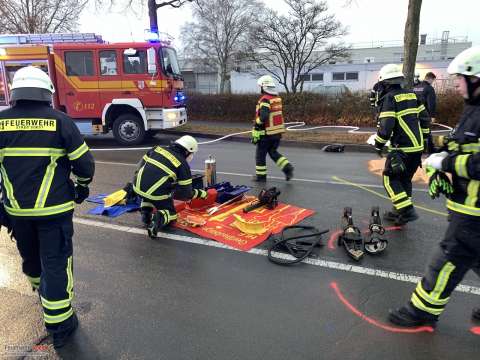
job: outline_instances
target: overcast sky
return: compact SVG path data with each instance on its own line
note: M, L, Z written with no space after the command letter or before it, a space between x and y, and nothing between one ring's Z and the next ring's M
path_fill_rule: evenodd
M344 7L345 0L328 0L329 11L335 14L342 24L349 27L349 35L344 39L350 43L366 43L374 41L385 41L402 40L408 5L408 0L357 0L349 7ZM480 45L480 27L478 23L478 15L480 11L480 0L423 0L420 33L427 33L429 38L440 38L444 30L450 30L450 37L467 37L475 45ZM138 16L132 13L121 13L119 8L116 12L109 12L100 13L91 8L86 11L80 21L80 31L85 32L93 32L103 35L104 39L112 42L138 40L143 40L144 29L148 28L148 21L147 10L137 7ZM187 21L191 20L191 12L188 5L179 9L163 8L159 9L159 26L161 31L171 33L177 40L175 44L179 45L180 28ZM263 0L268 6L284 13L286 7L282 0Z

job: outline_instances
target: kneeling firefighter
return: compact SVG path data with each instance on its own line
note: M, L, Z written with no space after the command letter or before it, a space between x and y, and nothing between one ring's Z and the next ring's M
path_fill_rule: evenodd
M33 289L38 291L43 309L45 326L52 335L54 348L62 347L78 326L78 320L72 306L73 293L73 268L72 264L73 248L72 244L74 203L81 203L89 194L88 185L92 180L94 173L94 160L75 123L65 114L52 108L50 104L55 90L49 76L38 68L30 66L19 69L14 76L11 89L11 108L0 112L0 128L1 178L3 205L12 229L16 244L23 261L22 269L29 280ZM76 184L70 178L71 172L76 178Z
M149 237L155 238L159 229L164 227L177 220L177 216L173 200L173 198L186 201L197 198L206 199L209 193L202 189L192 189L192 178L189 163L193 158L194 153L198 152L198 142L192 137L187 135L177 139L172 145L165 147L155 146L143 157L138 166L133 182L133 191L142 198L141 207L142 220L146 226Z
M439 172L451 173L452 177L453 192L447 192L447 207L450 213L448 229L429 265L426 273L415 289L408 304L400 309L391 312L389 318L391 322L401 326L435 325L446 306L453 291L470 269L475 270L479 276L480 254L480 124L480 47L472 47L459 54L448 67L448 73L456 76L456 87L465 100L465 108L457 126L449 136L445 151L431 155L425 160L424 165ZM473 311L473 318L480 321L480 307Z
M415 94L402 88L404 77L400 66L393 64L387 64L380 71L379 79L383 84L385 93L378 116L379 121L377 134L369 138L369 143L375 146L376 151L380 154L387 141L392 142L389 147L383 175L383 183L388 195L393 203L393 209L384 215L385 220L392 221L399 225L412 221L418 218L411 199L412 195L412 179L416 171L421 164L421 158L424 147L424 136L430 132L429 126L430 119L424 105L422 105Z
M294 169L286 157L282 156L278 151L282 135L286 130L285 129L282 106L282 101L278 94L275 84L271 76L265 75L258 79L257 84L259 85L262 95L256 107L256 115L254 125L252 132L252 143L256 145L256 175L253 179L254 181L265 182L267 177L266 155L268 154L285 175L287 181L292 179Z

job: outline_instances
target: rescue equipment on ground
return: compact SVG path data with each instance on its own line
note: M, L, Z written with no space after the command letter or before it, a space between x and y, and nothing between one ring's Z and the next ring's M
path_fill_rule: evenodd
M209 189L208 188L207 193L208 194L206 199L196 198L191 200L188 204L188 206L192 209L200 209L212 206L216 201L217 199L218 194L216 190L214 189Z
M336 152L341 153L339 152L344 152L345 148L345 146L346 145L334 143L336 144L330 144L323 147L322 150L326 152Z
M326 234L330 230L319 231L315 226L307 226L295 225L291 226L285 227L281 233L279 240L275 239L273 243L268 250L268 259L272 262L279 265L291 265L299 263L311 255L315 248L321 246L322 235ZM287 236L287 231L296 229L304 232L303 234L294 236ZM281 253L286 253L292 256L294 259L285 256ZM305 232L310 232L306 234Z
M193 215L188 215L184 218L179 218L177 221L183 225L186 226L194 227L198 227L202 226L206 224L206 219L202 218L204 217Z
M226 202L221 204L222 205L215 206L211 208L207 209L207 213L210 217L211 216L216 213L225 206L240 200L243 199L244 195L245 194L241 194L236 197Z
M282 193L275 188L277 187L273 187L269 189L262 189L259 194L257 199L250 205L243 209L244 214L265 206L267 209L271 210L275 209L278 205L278 196Z
M389 242L382 236L385 234L385 229L382 225L379 207L372 207L371 212L371 218L369 226L369 230L370 232L367 239L364 244L365 251L370 254L376 254L381 252L385 250Z
M207 186L208 187L215 185L217 183L216 170L216 159L211 155L209 155L208 159L205 160L205 175Z
M233 185L229 182L221 182L211 186L207 186L207 190L211 188L216 189L218 194L216 202L221 204L229 200L238 196L239 195L244 194L251 190L251 187L243 185Z
M344 247L350 257L357 261L359 261L363 257L364 253L363 238L360 229L354 225L352 214L352 210L350 207L346 207L343 212L342 223L343 233L339 236L337 244Z
M126 203L126 198L127 192L123 189L116 191L106 196L103 200L105 209L106 208L119 204L117 205L125 205Z
M236 218L235 219L234 223L232 225L242 232L246 234L259 235L265 233L267 230L265 226L265 222L255 221L248 221L244 219L239 215L238 214L234 214L232 215Z

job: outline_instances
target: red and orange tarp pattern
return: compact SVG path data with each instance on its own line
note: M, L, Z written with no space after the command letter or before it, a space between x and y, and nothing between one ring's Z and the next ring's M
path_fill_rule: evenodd
M190 232L202 237L214 240L243 251L247 251L267 240L270 235L280 233L285 227L297 224L306 218L314 214L313 210L306 209L287 204L281 203L273 210L269 210L265 208L261 208L245 214L242 209L247 206L249 201L255 200L255 197L247 197L247 201L236 203L226 206L212 216L209 217L205 210L194 210L187 207L183 210L179 212L179 220L175 225L176 227ZM232 225L236 220L234 214L240 215L245 221L254 222L252 221L262 222L265 228L266 232L260 235L245 234ZM195 216L202 217L206 221L205 225L198 227L191 227L182 222L182 219Z

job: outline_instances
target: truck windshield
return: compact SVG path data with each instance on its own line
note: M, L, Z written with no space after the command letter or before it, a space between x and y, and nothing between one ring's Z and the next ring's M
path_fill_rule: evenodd
M160 57L163 59L162 64L163 62L164 71L166 74L170 74L174 75L181 76L181 73L180 68L178 64L176 52L174 49L165 47L160 49Z

